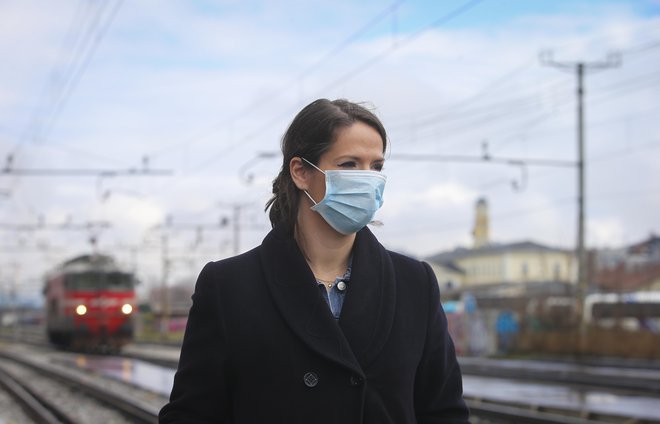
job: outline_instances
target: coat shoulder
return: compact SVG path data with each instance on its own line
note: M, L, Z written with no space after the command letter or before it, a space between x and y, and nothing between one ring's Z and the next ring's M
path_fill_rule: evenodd
M259 260L258 247L239 255L207 263L200 273L197 285L210 286L216 287L220 285L224 286L233 284L239 281L250 281L250 277L261 269ZM247 278L238 278L240 277L249 277Z
M209 266L213 269L225 272L229 271L242 270L248 266L253 266L258 263L259 259L258 251L259 247L254 248L241 254L231 257L211 262L206 266Z
M423 295L439 296L439 288L435 274L429 264L423 261L395 252L387 250L391 259L396 276L398 281L404 282L408 290L414 289L419 291Z
M411 274L422 277L426 275L430 269L429 265L424 262L399 253L388 250L387 251L397 272L398 273L402 272L406 274Z

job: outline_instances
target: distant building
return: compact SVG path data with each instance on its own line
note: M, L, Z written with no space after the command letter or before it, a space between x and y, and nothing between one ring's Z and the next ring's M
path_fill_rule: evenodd
M471 287L507 284L519 284L545 282L551 282L571 283L575 281L575 261L573 253L569 251L546 246L530 241L524 241L506 244L493 244L473 249L459 248L452 251L441 253L427 258L441 283L448 283L452 286Z
M461 268L452 262L451 261L437 262L430 258L426 258L434 272L439 285L443 292L451 292L459 290L465 283L465 279L466 272Z
M564 286L576 282L576 260L572 251L550 247L531 241L524 241L502 244L491 243L489 239L489 228L488 207L485 199L479 199L476 205L475 227L473 231L474 248L457 248L451 251L439 253L427 258L435 273L442 290L468 289L473 290L496 290L502 294L519 294L521 288L528 289L532 286L551 292L565 293ZM560 286L553 289L548 286Z
M651 234L647 240L627 246L615 249L605 249L594 252L593 277L593 289L599 291L629 292L634 291L660 291L660 237Z

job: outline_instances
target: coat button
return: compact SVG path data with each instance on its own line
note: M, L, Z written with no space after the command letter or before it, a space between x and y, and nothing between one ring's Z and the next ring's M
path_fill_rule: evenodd
M351 386L358 386L362 384L364 380L363 379L363 378L357 375L351 375L349 381Z
M304 383L306 386L311 388L317 386L318 382L318 377L316 373L312 372L307 372L304 376Z
M337 283L337 286L338 290L342 291L346 290L347 287L345 282L343 281L341 281Z

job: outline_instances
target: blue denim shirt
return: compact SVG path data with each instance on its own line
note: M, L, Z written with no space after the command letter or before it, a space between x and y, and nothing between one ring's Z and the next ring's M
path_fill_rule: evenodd
M351 261L349 258L349 264L347 269L343 276L335 278L334 284L330 290L327 290L325 284L319 281L317 281L318 286L321 291L322 295L328 304L335 319L339 319L344 300L351 274Z

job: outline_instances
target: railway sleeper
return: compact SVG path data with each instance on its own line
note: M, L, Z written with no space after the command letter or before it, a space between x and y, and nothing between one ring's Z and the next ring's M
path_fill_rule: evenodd
M0 356L37 370L39 372L59 381L63 384L83 390L85 393L127 415L136 423L158 423L158 410L149 405L144 404L121 393L113 392L95 382L81 378L73 372L47 364L39 363L4 352L0 352Z
M54 424L73 423L74 421L54 405L43 397L37 391L25 384L21 383L21 381L4 368L0 367L0 385L4 387L10 395L16 399L26 414L39 423L48 424Z

